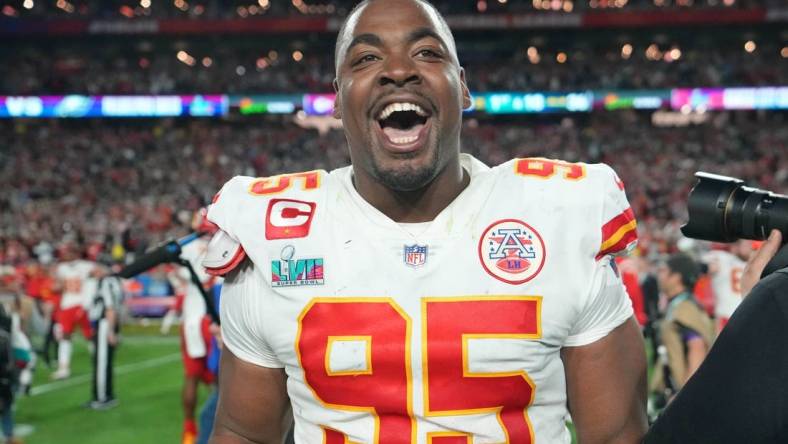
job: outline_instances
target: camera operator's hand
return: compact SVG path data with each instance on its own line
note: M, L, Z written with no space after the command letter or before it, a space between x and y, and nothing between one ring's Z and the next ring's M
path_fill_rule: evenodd
M742 296L746 296L757 283L760 279L764 269L771 259L773 258L780 248L782 243L782 236L779 230L773 229L768 238L754 254L750 257L746 266L742 274L741 283L741 291Z

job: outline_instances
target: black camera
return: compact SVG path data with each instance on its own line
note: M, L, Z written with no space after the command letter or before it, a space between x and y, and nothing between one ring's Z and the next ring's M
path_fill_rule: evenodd
M718 242L730 242L740 239L765 240L773 228L781 231L784 241L788 238L788 196L746 186L743 180L735 178L698 171L695 175L699 180L690 193L688 200L689 222L680 228L685 236L692 238ZM788 248L784 246L764 272L765 276L785 261L788 266Z

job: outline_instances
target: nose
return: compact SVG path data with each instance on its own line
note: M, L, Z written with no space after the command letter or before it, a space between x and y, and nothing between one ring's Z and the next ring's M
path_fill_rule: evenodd
M421 77L414 62L408 54L390 54L385 59L383 68L379 74L378 82L380 86L384 86L392 84L398 87L402 87L410 83L417 83L421 82Z

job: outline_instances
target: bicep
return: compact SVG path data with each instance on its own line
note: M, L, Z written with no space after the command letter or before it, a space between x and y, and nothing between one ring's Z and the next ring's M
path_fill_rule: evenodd
M647 428L646 408L646 370L645 347L636 321L632 318L616 328L603 338L590 344L576 347L564 347L561 353L565 368L569 409L576 429L579 443L639 443Z
M219 375L219 397L214 429L211 444L248 443L281 444L291 422L290 405L286 390L286 374L282 368L268 368L242 361L225 348L222 353Z
M703 361L707 353L707 347L705 342L701 337L697 336L688 340L686 344L687 348L687 367L688 365L687 380L694 373Z

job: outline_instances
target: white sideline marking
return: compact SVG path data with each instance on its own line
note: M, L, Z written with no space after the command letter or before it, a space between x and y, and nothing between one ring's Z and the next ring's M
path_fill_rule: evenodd
M176 353L138 362L115 367L115 375L121 375L131 373L140 370L159 366L163 364L179 360L181 355L180 353ZM31 388L30 396L35 396L47 393L53 391L86 383L92 381L92 373L89 373L70 378L65 380L52 382Z

